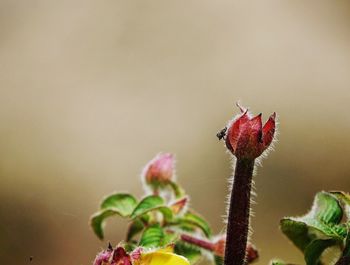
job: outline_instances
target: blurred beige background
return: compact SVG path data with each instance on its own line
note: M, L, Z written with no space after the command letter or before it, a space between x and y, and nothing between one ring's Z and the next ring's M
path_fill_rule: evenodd
M279 116L279 140L274 151L258 170L256 179L257 203L254 207L254 242L261 250L261 258L257 264L267 264L271 258L279 257L291 262L302 264L302 256L277 229L282 216L303 214L310 207L313 196L318 190L341 189L350 191L349 173L350 135L349 101L350 97L350 5L348 1L162 1L43 1L0 0L0 264L29 264L29 256L34 256L33 265L90 265L96 253L109 239L115 244L124 237L126 222L117 219L108 223L106 242L99 242L88 226L88 217L95 211L102 196L116 190L127 190L141 196L139 174L143 165L159 151L176 152L178 178L192 196L192 206L206 216L217 232L221 231L227 191L227 179L230 174L230 160L222 143L218 143L215 134L237 110L233 102L240 100L255 112L263 112L265 118L275 110Z

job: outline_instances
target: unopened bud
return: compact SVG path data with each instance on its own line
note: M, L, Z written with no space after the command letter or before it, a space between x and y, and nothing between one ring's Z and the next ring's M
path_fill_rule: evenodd
M169 153L164 153L166 154L159 154L152 160L147 164L143 171L142 175L145 180L147 184L157 188L158 187L163 187L168 184L173 180L174 176L174 159L173 155Z

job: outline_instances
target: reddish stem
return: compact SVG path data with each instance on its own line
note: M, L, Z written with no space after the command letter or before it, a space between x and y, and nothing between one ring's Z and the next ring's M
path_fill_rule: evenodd
M212 243L212 242L200 239L194 237L186 234L181 234L180 237L183 241L197 246L210 251L214 251L215 247L214 243Z
M242 265L246 264L246 255L247 241L249 228L250 206L250 198L251 194L252 178L254 167L254 159L239 159L238 157L236 163L233 186L231 196L229 210L226 241L224 265Z
M221 256L223 255L221 254L216 252L217 248L216 249L216 244L206 240L200 239L197 238L187 234L180 234L180 239L185 242L207 250L213 252L215 252L216 255ZM258 258L258 252L252 244L248 244L246 250L247 254L246 259L248 263L250 263L254 261Z

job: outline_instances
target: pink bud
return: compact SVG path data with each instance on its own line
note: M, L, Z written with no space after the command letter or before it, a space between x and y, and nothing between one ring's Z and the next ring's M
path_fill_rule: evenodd
M254 159L260 156L270 145L273 139L275 131L275 120L276 114L274 113L270 116L268 120L264 126L262 126L262 119L261 121L262 113L252 118L246 109L241 108L242 114L232 122L229 124L226 137L226 145L229 150L238 158L247 159Z
M118 247L115 249L111 249L105 250L101 252L97 255L93 264L96 265L132 265L130 255L127 254L123 247Z
M170 182L174 177L174 158L172 154L168 153L162 154L160 153L152 160L148 163L144 169L142 174L145 179L146 183L155 187L163 186L170 183Z
M105 265L110 264L110 262L112 255L112 251L110 250L105 250L101 252L97 255L93 264L96 265Z

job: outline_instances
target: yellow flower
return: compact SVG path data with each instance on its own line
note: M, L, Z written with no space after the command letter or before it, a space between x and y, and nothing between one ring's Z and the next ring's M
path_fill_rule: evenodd
M152 252L146 253L141 255L141 259L135 264L140 265L190 265L189 261L186 258L176 254L170 252L170 249L162 249L164 250L159 250Z

